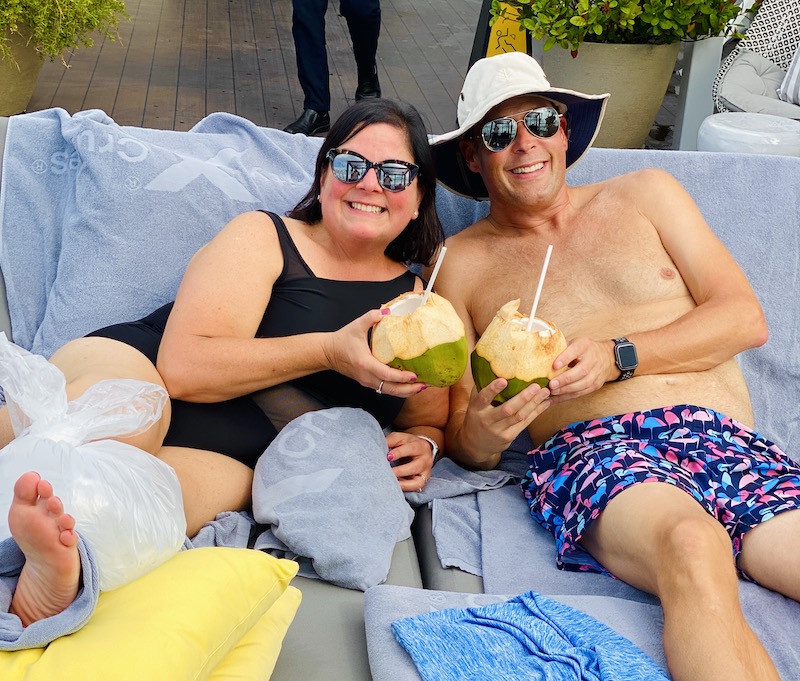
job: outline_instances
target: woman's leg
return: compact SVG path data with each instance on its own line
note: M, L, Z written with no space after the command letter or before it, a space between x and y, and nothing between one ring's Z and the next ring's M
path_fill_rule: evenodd
M8 518L10 531L26 559L14 592L9 611L19 617L24 627L62 612L74 601L78 593L81 568L77 546L78 538L74 531L75 519L66 513L60 498L54 495L52 485L33 472L29 472L17 479Z
M158 458L168 464L176 471L181 485L185 514L187 522L187 536L194 537L205 523L212 521L222 512L247 510L250 506L253 477L253 470L235 459L211 451L169 446L162 448L157 454Z
M65 374L67 395L70 400L79 396L91 386L105 379L135 379L152 383L164 387L164 383L152 362L143 354L134 348L122 342L102 337L79 338L66 344L51 357L50 361ZM170 423L171 409L168 401L159 420L145 432L130 438L120 437L115 439L131 444L154 454L161 446ZM15 438L7 408L3 406L0 410L0 448Z
M64 373L67 381L67 391L68 399L76 398L92 385L107 379L135 379L152 383L164 387L164 382L152 362L138 350L120 341L102 337L89 337L74 340L61 348L49 360ZM132 437L119 437L114 439L127 443L154 454L160 449L170 423L171 408L168 400L159 420L145 432Z
M187 523L187 533L191 538L207 522L212 520L221 512L249 509L253 475L252 469L233 458L209 451L187 447L163 446L172 413L171 404L167 402L161 417L150 429L134 437L114 439L128 443L157 456L175 469L181 484ZM88 337L72 341L56 352L50 361L66 375L68 399L74 399L100 380L129 378L150 382L164 387L164 383L152 362L141 352L122 342L103 337ZM6 408L0 411L0 439L0 446L13 438ZM221 424L203 419L196 427L214 430ZM231 403L222 416L230 416ZM238 421L231 426L235 430L240 430ZM263 414L253 404L253 408L263 418ZM208 419L215 414L213 409ZM265 425L258 423L260 429Z

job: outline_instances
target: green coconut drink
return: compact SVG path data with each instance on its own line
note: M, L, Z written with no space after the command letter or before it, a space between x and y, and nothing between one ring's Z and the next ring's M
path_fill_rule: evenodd
M448 300L431 292L423 304L424 292L411 292L400 295L385 306L391 308L391 314L385 317L373 328L371 342L372 353L378 360L391 367L414 372L420 381L430 386L445 387L456 383L466 370L469 356L464 325Z
M481 390L498 377L505 378L509 384L494 400L495 404L505 402L533 383L547 388L551 379L564 370L554 371L553 366L554 359L568 346L561 331L549 321L535 318L528 331L529 318L518 312L519 303L519 299L507 303L500 308L476 345L471 357L471 369L477 389Z

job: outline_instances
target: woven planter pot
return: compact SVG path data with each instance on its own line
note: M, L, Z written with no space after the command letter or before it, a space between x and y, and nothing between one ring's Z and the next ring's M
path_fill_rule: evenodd
M11 51L16 61L16 65L6 60L0 58L0 115L7 116L24 112L32 95L43 61L33 46L28 44L27 38L15 33L8 34Z
M568 88L581 92L596 94L607 92L611 94L599 134L593 146L617 148L642 148L662 103L677 59L680 42L667 45L645 45L581 43L577 58L572 58L569 51L556 47L544 52L542 66L552 86Z

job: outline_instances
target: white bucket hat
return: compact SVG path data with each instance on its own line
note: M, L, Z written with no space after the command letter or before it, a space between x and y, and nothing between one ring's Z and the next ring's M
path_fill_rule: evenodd
M551 87L540 65L533 57L521 52L509 52L478 60L468 71L459 98L457 109L458 129L430 138L439 182L455 193L480 200L488 200L488 192L479 174L468 170L459 148L459 140L494 107L511 98L523 95L539 95L554 102L563 104L567 108L570 133L566 159L567 169L577 162L592 144L600 128L609 94L589 95L567 89Z

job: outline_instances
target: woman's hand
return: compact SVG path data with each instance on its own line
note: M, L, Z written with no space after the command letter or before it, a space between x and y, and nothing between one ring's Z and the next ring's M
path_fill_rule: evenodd
M331 369L351 378L363 386L374 389L381 393L399 397L407 398L424 390L426 386L418 382L415 373L391 368L378 361L372 354L368 342L368 332L386 313L380 310L371 310L337 331L327 335L323 350Z
M431 472L434 462L431 444L426 440L413 434L404 432L393 432L386 436L386 440L389 450L387 457L393 467L393 471L397 478L403 492L421 492L431 476Z

